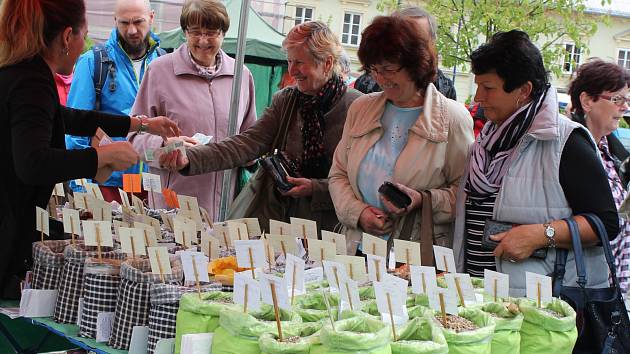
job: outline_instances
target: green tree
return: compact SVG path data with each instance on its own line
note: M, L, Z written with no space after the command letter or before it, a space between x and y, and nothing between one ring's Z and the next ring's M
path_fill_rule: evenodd
M556 75L560 75L565 55L565 49L559 45L562 40L570 40L578 47L586 50L585 45L589 37L593 35L597 29L597 25L593 17L585 15L585 0L431 0L426 2L426 9L435 16L439 24L437 45L443 66L465 68L471 53L481 44L487 42L495 32L517 29L527 32L532 40L539 45L546 67ZM393 0L379 0L378 9L388 13L401 5L401 1ZM609 4L612 0L601 0L602 5Z

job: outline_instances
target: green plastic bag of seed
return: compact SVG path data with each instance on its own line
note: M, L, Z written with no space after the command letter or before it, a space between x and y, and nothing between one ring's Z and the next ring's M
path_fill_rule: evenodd
M519 354L521 337L520 332L523 321L523 315L516 304L510 304L510 309L507 308L505 304L501 303L490 302L482 305L480 309L489 314L493 319L496 325L491 347L492 354Z
M175 354L180 353L182 335L186 334L207 333L212 333L219 325L219 315L222 310L227 307L236 307L232 302L232 293L226 293L218 291L202 293L200 299L198 293L189 293L182 295L176 319L176 331Z
M449 353L458 354L491 354L491 343L495 328L495 323L490 315L478 309L472 308L460 308L458 316L470 321L478 328L459 332L453 329L443 328L441 321L441 315L436 313L434 315L427 313L441 328L448 344Z
M520 333L521 333L521 354L532 354L536 353L557 354L571 354L577 339L576 313L570 305L562 300L556 299L540 308L538 308L535 302L527 299L519 299L518 304L520 309L523 314L524 318Z
M284 336L284 341L280 342L278 339L278 335L274 333L265 333L261 335L258 341L259 347L262 354L308 354L313 346L320 345L319 331L322 326L322 322L310 322L312 323L293 324L297 331L297 336L288 337Z
M252 313L245 313L240 309L226 308L220 314L219 327L215 330L212 343L212 354L256 354L261 353L258 341L261 335L265 333L278 333L273 307L268 305L262 305L260 310ZM289 337L296 336L300 332L302 322L301 318L297 313L281 309L279 312L283 336Z
M318 288L316 291L295 297L294 307L294 311L299 314L304 322L315 322L325 318L328 318L329 316L325 301L321 292ZM339 299L339 295L327 293L326 296L330 305L333 318L337 318Z
M351 353L362 354L391 354L391 349L390 345L391 339L391 327L378 320L363 316L358 316L342 320L334 323L334 331L330 323L324 325L320 332L320 336L321 346L315 346L311 348L310 354L347 354Z
M442 331L435 322L428 317L415 317L397 330L397 341L390 343L392 354L438 354L449 353L448 345Z

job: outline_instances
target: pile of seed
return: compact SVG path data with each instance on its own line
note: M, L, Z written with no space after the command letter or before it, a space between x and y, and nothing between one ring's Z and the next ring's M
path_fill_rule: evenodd
M296 342L300 341L301 337L297 336L290 336L292 337L284 338L283 342L288 343L298 343Z
M453 315L447 315L446 320L446 326L442 323L443 317L439 314L436 318L442 326L448 329L453 330L458 333L462 332L475 330L479 328L476 324L465 318L459 316Z
M558 312L548 308L542 308L541 310L546 313L556 318L561 318L565 317L563 314L559 313Z

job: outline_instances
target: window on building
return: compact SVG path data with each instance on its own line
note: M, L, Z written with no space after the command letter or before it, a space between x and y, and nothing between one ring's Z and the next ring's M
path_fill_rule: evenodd
M361 15L359 14L345 12L344 17L342 35L342 43L347 45L358 46L360 41L359 37L360 33Z
M295 25L299 25L300 24L308 21L312 21L313 17L313 8L296 6L295 17Z
M619 49L618 54L618 65L626 69L630 69L630 49Z
M572 43L568 43L564 45L565 53L564 58L563 71L567 73L573 73L577 68L580 63L581 57L581 51L583 50Z

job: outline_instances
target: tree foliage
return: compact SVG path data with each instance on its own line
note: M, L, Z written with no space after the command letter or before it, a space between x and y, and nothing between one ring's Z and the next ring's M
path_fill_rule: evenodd
M594 34L597 29L597 24L594 18L585 14L585 0L428 0L425 8L435 16L439 24L437 45L443 65L447 67L457 66L461 68L466 66L470 55L479 45L488 41L495 32L519 29L528 33L530 37L540 48L547 68L558 76L561 72L566 50L560 44L564 41L574 42L577 47L584 48L588 38ZM380 0L377 7L382 11L387 13L411 1L387 0ZM602 5L609 4L611 0L602 0Z

